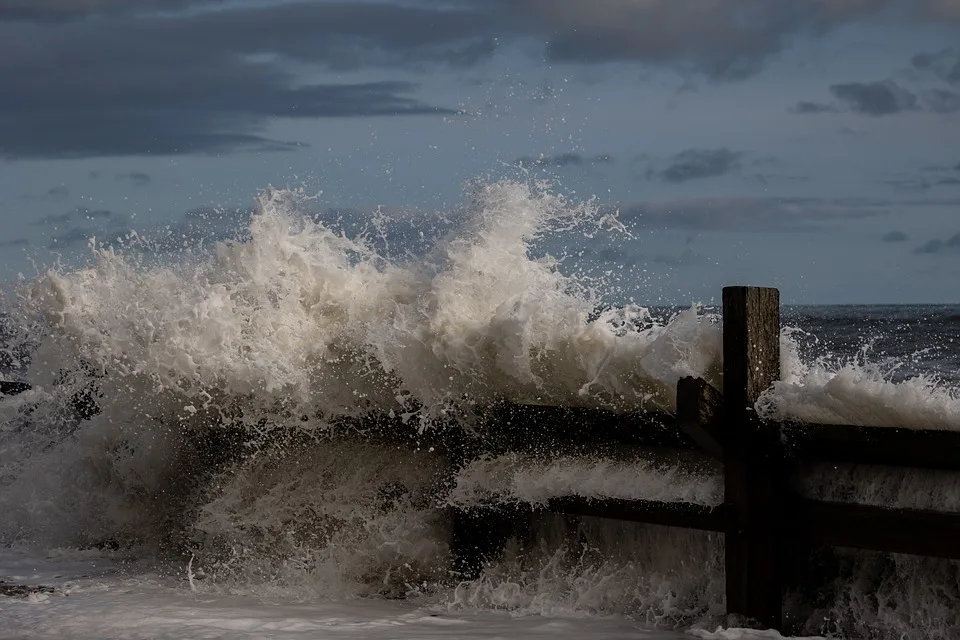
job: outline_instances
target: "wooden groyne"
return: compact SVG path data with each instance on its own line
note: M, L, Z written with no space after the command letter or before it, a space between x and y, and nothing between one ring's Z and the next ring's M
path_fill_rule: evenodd
M780 303L777 289L736 286L723 289L723 393L697 377L678 381L676 415L639 414L621 415L586 409L512 405L501 409L501 450L521 451L542 440L582 447L584 438L610 446L628 444L700 451L723 467L724 501L716 506L680 502L572 497L551 498L542 509L560 514L592 516L723 533L724 537L727 612L748 617L768 627L781 628L783 597L788 560L814 545L843 547L960 559L960 514L824 501L801 497L791 488L789 480L807 462L838 462L912 468L960 470L960 432L918 429L773 422L762 420L753 409L758 399L780 376ZM516 506L463 508L454 513L454 565L467 576L475 575L525 519Z
M780 369L780 303L777 289L736 286L723 289L723 393L697 377L678 381L676 411L673 415L644 412L626 414L587 408L504 404L483 413L482 437L470 438L458 427L420 432L415 426L387 416L342 421L346 432L419 449L446 449L457 472L481 455L526 452L548 458L557 451L587 452L651 446L681 455L694 453L722 470L724 490L723 500L717 505L618 498L591 498L574 495L554 497L534 508L572 516L588 516L723 533L727 613L743 615L771 628L782 628L783 596L791 562L816 545L960 559L960 512L896 508L812 499L801 496L791 484L808 463L825 462L960 471L960 432L939 430L821 424L764 421L754 410L758 398L778 380ZM528 524L532 508L495 504L478 507L452 507L454 572L464 578L475 576L501 549L506 539ZM79 419L86 419L98 411L91 393L84 392L71 399ZM207 448L219 451L243 442L243 429L239 425ZM30 389L26 383L0 381L0 394L16 394Z

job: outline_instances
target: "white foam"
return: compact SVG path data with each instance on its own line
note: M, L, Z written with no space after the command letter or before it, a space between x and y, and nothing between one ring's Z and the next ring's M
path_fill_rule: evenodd
M47 273L26 294L28 305L56 330L50 340L60 352L73 352L109 374L148 378L156 389L172 389L200 401L211 388L229 396L248 395L259 404L283 403L290 412L352 413L397 407L398 393L435 415L444 405L468 397L476 403L504 397L565 404L604 403L630 407L671 408L677 378L690 373L716 379L720 332L691 309L667 325L636 331L628 320L649 315L638 306L604 313L598 321L586 322L598 301L573 278L562 274L551 256L531 257L531 244L552 233L595 229L606 220L592 205L578 205L518 183L485 184L473 197L466 223L422 259L397 264L380 255L363 237L349 239L298 214L299 200L295 193L270 190L262 195L249 229L250 241L218 245L212 260L187 266L147 267L111 250L100 250L92 267L69 273Z
M690 464L638 454L637 458L629 461L592 456L562 456L547 460L513 453L500 456L478 458L460 471L448 499L451 504L461 506L475 506L494 503L520 503L542 505L554 497L575 496L600 499L605 498L640 499L668 502L686 502L709 506L719 505L723 499L723 481L721 473L693 469Z
M649 623L667 627L679 627L723 614L723 547L721 534L586 517L572 518L545 513L535 515L530 536L533 544L527 545L516 539L509 543L502 557L490 565L477 580L461 583L447 599L451 610L502 609L529 615L626 614Z
M437 508L446 462L439 455L349 441L302 444L288 451L267 452L242 462L216 478L210 495L204 502L193 526L199 562L216 580L231 585L230 590L304 600L375 595L408 596L433 591L449 572L449 523Z
M832 464L822 463L805 467L799 479L799 490L807 497L830 501L848 502L893 508L918 509L952 512L960 512L960 473L951 471L927 469L907 469L870 465Z
M593 314L617 283L589 281L543 250L567 238L619 227L590 203L574 203L538 185L504 182L476 185L451 231L423 254L385 253L369 236L350 237L305 215L303 193L265 190L242 240L218 244L209 255L186 253L171 260L100 247L82 270L52 270L22 289L22 321L40 343L27 376L35 389L0 403L0 542L31 541L43 545L81 545L118 541L164 548L175 531L178 550L192 550L209 577L199 590L325 598L440 593L453 609L500 608L524 612L629 614L662 624L687 624L722 613L721 541L715 535L584 519L577 524L541 516L534 550L513 546L477 580L445 593L450 531L436 507L446 501L445 463L439 456L403 451L378 444L310 439L327 431L331 417L393 411L429 429L432 420L502 400L634 410L674 410L676 380L694 374L721 388L721 333L715 319L693 306L664 323L639 305ZM782 335L783 380L765 395L758 408L771 418L836 423L960 429L960 392L925 377L894 383L887 369L863 359L840 363L802 359L789 330ZM457 478L450 501L471 505L493 497L538 504L555 494L681 501L717 505L723 489L718 477L654 463L562 458L548 462L508 456L477 461ZM876 590L889 598L904 585L913 591L897 605L872 601L870 589L850 584L830 613L849 630L908 629L911 624L946 638L956 628L949 570L925 566L930 584L890 580ZM280 441L275 447L251 448L207 483L201 434L241 426L256 442ZM899 484L859 478L853 484L880 482L857 499L900 504L951 504L953 485L930 491L927 477ZM83 422L71 415L71 396L92 384L99 386L101 414Z
M781 338L782 377L760 400L757 407L761 415L776 420L791 420L810 423L951 430L960 430L960 389L948 385L932 377L921 375L897 382L892 379L897 364L870 361L865 350L859 357L837 362L824 360L804 361L799 357L792 329L786 329Z

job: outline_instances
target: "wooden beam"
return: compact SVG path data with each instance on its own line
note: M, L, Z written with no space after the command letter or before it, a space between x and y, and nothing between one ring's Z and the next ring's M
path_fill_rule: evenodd
M727 528L730 512L727 505L707 506L689 503L615 499L611 498L595 499L572 496L553 498L548 501L546 510L556 513L584 516L588 516L717 532L723 532Z
M790 504L786 525L788 534L807 543L955 559L960 559L960 513L948 513L925 510L893 509L876 506L799 499Z
M723 291L723 354L724 404L727 431L724 435L725 453L725 501L733 506L734 515L726 532L725 554L727 607L729 613L742 614L770 627L780 628L782 621L783 552L780 543L786 480L778 456L777 429L764 428L753 410L757 399L779 376L779 293L776 289L749 287L725 287Z
M804 461L824 461L949 470L960 470L960 432L945 430L921 430L872 426L865 427L844 425L792 424L782 424L780 430L788 458Z
M724 409L723 395L702 378L684 377L677 382L677 425L706 452L716 459L723 460L724 454L720 432Z
M484 440L492 445L493 451L518 451L543 450L555 443L577 443L583 445L607 444L659 446L695 450L696 444L676 428L676 418L665 413L651 412L620 413L602 409L578 407L561 407L523 404L503 403L489 412L484 429Z

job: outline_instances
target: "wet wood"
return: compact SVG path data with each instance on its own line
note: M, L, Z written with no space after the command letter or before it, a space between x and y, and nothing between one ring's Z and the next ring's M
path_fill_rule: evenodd
M744 615L770 627L780 628L782 620L783 565L780 541L786 480L774 430L761 423L754 410L755 401L780 377L779 343L780 321L779 292L775 289L751 287L725 287L723 291L723 356L725 427L725 500L734 512L725 534L726 590L728 613Z
M719 461L724 459L721 430L724 417L724 400L722 394L702 378L684 377L679 380L677 386L677 426L694 440L701 449Z
M871 426L828 425L787 423L780 426L785 454L789 459L806 462L813 461L845 462L852 463L960 471L960 432L944 430L928 430Z
M723 532L728 525L730 512L726 505L709 506L680 502L669 502L605 498L601 499L578 497L574 496L554 498L548 501L545 509L557 513L604 518L717 532Z
M813 544L955 559L960 559L960 513L949 513L926 510L897 509L868 505L800 499L791 502L784 535Z

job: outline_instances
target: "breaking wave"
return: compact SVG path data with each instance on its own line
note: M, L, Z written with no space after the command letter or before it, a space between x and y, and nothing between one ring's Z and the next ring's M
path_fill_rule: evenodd
M163 258L149 239L133 235L124 247L97 246L87 267L51 271L22 287L12 315L23 343L32 345L23 376L32 388L0 402L0 543L139 548L178 558L194 555L208 577L203 588L298 597L426 597L456 607L500 607L532 612L579 611L628 613L666 624L688 624L722 612L722 541L713 536L619 523L544 517L477 581L459 583L449 572L451 535L444 509L464 496L498 495L531 503L572 488L617 497L698 496L699 502L718 500L718 478L675 470L666 484L659 468L637 459L597 462L604 474L578 460L485 460L459 471L445 446L466 432L484 438L478 410L500 401L602 407L624 411L673 411L677 379L694 374L722 388L720 318L697 305L669 313L616 299L616 273L590 278L580 243L607 234L629 234L615 216L591 202L573 202L543 185L506 181L474 184L462 208L427 221L396 221L377 214L350 225L316 216L303 192L269 189L261 193L244 232L207 253L187 252ZM871 361L868 355L808 357L795 329L782 334L782 379L757 405L766 416L819 422L960 429L960 391L930 374L897 379L890 364ZM868 615L879 605L863 595L863 577L836 587L831 618L843 620L843 633L923 627L929 638L959 629L942 601L960 602L954 563L939 563L939 594L884 602L888 617ZM391 416L424 443L418 451L379 429L374 437L343 422L376 415ZM889 487L917 485L915 476L881 480L906 505L912 493ZM897 563L882 589L917 584ZM854 493L870 494L871 477L850 477ZM806 612L805 627L816 632L823 608ZM419 238L417 228L437 229L435 237Z

